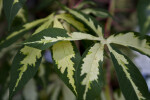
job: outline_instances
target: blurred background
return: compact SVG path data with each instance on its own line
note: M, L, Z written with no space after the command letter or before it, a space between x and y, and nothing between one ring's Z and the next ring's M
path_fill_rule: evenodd
M112 34L125 31L134 31L139 32L143 35L150 35L150 2L146 2L143 0L58 0L63 4L70 8L79 8L82 12L90 15L97 19L104 29L105 37L107 37ZM24 88L19 92L18 92L14 98L14 100L77 100L73 94L59 78L55 72L53 66L53 62L51 56L51 52L48 50L45 51L45 56L43 59L39 69L34 78L30 80ZM50 14L54 12L58 13L61 11L61 7L53 0L28 0L24 6L18 13L14 20L12 26L12 30L19 26L31 21L38 19L43 18ZM5 48L0 51L0 100L8 100L8 88L10 76L9 76L12 60L20 46L17 44L29 37L33 33L35 29L31 30L24 35L19 40L9 47ZM119 88L119 86L114 69L113 70L113 65L110 60L107 63L107 57L104 65L105 77L106 81L106 85L100 95L96 100L125 100ZM127 55L137 66L145 79L150 91L150 59L147 57L129 49L121 46L119 46L123 53ZM8 25L5 17L2 4L2 0L0 0L0 41L8 35L7 29ZM79 46L81 54L83 53L86 47L79 43L77 46ZM108 15L105 11L111 13L109 14L114 17L108 17ZM105 12L100 12L102 8ZM94 11L88 9L96 9Z

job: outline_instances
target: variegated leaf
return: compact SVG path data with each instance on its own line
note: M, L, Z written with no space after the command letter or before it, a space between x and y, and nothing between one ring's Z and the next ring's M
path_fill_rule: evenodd
M33 28L44 22L48 20L49 17L46 18L37 20L23 25L21 28L17 29L17 31L14 31L3 40L0 41L0 48L1 46L0 50L2 50L4 48L9 46L15 42L26 33L28 33L26 32Z
M62 41L58 42L52 46L52 50L53 58L55 64L55 68L58 73L58 74L61 78L66 84L73 92L76 96L77 94L75 80L75 73L78 62L80 59L80 55L75 46L75 44L69 41Z
M12 96L25 85L28 81L29 80L33 77L37 70L40 64L42 56L42 52L41 50L26 46L25 46L23 47L22 47L15 57L13 63L13 65L11 71L11 75L10 88L9 86L10 92L10 100ZM33 35L36 34L42 30L49 27L52 21L51 19L47 22L46 22L37 29L33 34ZM51 17L53 16L52 14Z
M140 35L137 34L133 32L129 32L127 33L120 33L116 35L112 35L107 39L107 43L113 43L125 46L128 46L135 50L136 50L150 57L150 37L148 36L144 37L146 38L140 39L141 38Z
M60 26L61 24L55 21L54 22L56 23L54 27L60 27L60 28L52 28L46 29L42 31L36 35L36 34L31 37L26 41L25 42L24 44L28 46L34 47L42 50L46 49L53 45L55 43L59 41L66 41L81 40L100 40L100 38L98 37L92 36L92 35L79 32L74 32L70 34L66 33L68 32L63 29L59 29L61 28L64 26ZM57 26L56 25L57 23Z
M77 80L78 84L77 88L78 94L78 99L81 100L94 100L94 98L96 98L99 94L103 85L103 74L102 67L104 51L104 45L99 43L95 43L95 44L88 48L83 55L82 59L78 67L77 72Z
M124 55L118 50L114 47L109 45L108 46L112 59L117 75L120 86L121 89L123 93L125 98L127 99L125 100L150 100L150 95L148 91L148 88L144 79L139 71L133 63Z
M57 28L49 28L47 29L46 29L40 32L39 33L32 36L26 41L25 42L24 44L31 47L37 48L43 50L44 50L50 47L55 43L59 41L67 39L69 36L67 35L67 31L63 29Z
M64 7L68 12L69 10L69 14L70 13L81 22L85 24L83 25L88 27L87 28L85 28L89 30L87 32L91 34L95 33L96 34L101 38L103 38L103 35L102 28L96 20L95 21L93 17L92 19L92 17L87 15L75 10L70 9L66 7Z
M72 15L68 14L61 14L56 16L57 18L65 20L66 22L70 24L78 30L82 32L86 32L87 29L85 29L84 25L80 22L74 19Z
M42 51L38 49L33 48L25 46L26 47L22 47L17 54L14 59L13 62L11 70L11 75L10 84L9 88L10 92L9 94L10 98L11 99L13 95L25 85L28 81L30 79L34 76L37 71L41 61L42 55Z
M10 30L10 28L11 24L14 18L20 9L21 7L22 9L22 7L26 1L27 0L3 0L4 11L8 22L8 26Z

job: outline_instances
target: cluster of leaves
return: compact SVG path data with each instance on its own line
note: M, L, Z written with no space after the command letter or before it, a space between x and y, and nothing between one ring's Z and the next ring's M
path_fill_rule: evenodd
M14 32L9 36L4 41L0 42L1 49L12 44L14 42L22 35L27 31L39 25L40 25L32 35L30 38L23 42L23 45L18 52L14 58L11 70L11 76L9 89L10 93L10 100L17 91L18 91L34 76L38 69L42 59L44 50L51 48L52 53L52 57L54 62L55 67L54 67L58 75L71 90L76 96L78 100L93 100L98 96L101 91L104 84L103 65L105 53L106 52L112 60L122 92L124 96L127 100L150 100L150 95L146 83L141 74L137 68L128 57L123 54L117 49L116 45L120 45L128 47L150 57L150 37L148 36L141 37L139 33L132 32L120 33L112 35L105 39L103 35L103 30L100 24L92 17L82 12L89 13L90 12L95 13L90 9L81 12L77 10L73 10L66 7L63 7L67 13L57 14L59 15L54 14L54 13L45 18L37 20L27 24L23 25L23 29ZM26 1L24 0L14 1L4 0L4 7L7 18L9 22L9 26L10 28L13 19L22 5ZM82 56L80 54L74 42L72 42L78 40L90 40L93 44L87 48ZM75 28L76 32L73 32L66 27L71 26ZM104 17L111 16L105 11ZM10 8L6 8L9 4ZM108 49L110 53L107 52L107 47ZM98 10L94 10L96 15L96 11ZM16 9L18 10L11 10Z

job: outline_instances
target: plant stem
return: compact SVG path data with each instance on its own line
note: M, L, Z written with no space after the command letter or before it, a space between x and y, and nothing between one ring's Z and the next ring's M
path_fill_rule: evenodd
M106 64L106 80L107 86L105 88L105 94L107 94L106 97L108 100L114 100L113 92L111 84L111 70L110 66L111 68L110 60L109 59L105 60L107 61ZM109 37L111 28L112 22L113 21L111 17L109 17L106 22L105 27L105 32L104 36L105 38ZM109 11L112 16L114 15L115 7L115 0L110 0L109 7ZM110 53L109 52L108 49L109 48L105 47L106 52Z
M110 33L112 22L113 21L111 17L109 17L106 22L105 27L105 32L104 37L107 38L110 34ZM110 0L109 7L109 12L113 17L115 10L115 0Z

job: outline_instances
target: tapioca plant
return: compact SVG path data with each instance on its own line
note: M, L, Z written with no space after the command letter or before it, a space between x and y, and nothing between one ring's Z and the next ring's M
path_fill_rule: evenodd
M125 54L121 52L119 46L123 46L139 52L144 55L150 57L150 37L146 35L142 35L139 33L131 31L125 32L120 32L105 37L104 30L100 23L93 17L87 14L92 13L99 16L106 17L114 17L106 11L101 9L101 13L96 10L89 9L83 10L79 10L81 5L73 9L69 8L65 6L62 6L62 12L56 13L55 12L44 18L36 20L32 22L24 24L20 30L15 31L11 34L4 40L0 42L1 49L10 45L14 42L29 30L35 27L37 27L33 34L24 41L18 44L21 46L14 58L13 58L10 75L9 90L9 99L11 100L14 95L35 75L39 68L41 62L44 55L45 50L50 50L52 54L52 57L55 71L60 78L67 86L71 90L78 100L95 100L100 94L105 85L104 65L105 59L103 58L107 58L112 61L116 73L120 88L126 100L150 100L150 94L146 83L143 77L138 69L132 61ZM11 29L11 25L14 18L19 10L24 4L27 0L3 0L4 11L8 22L8 29ZM79 49L77 43L83 41L83 46L85 42L88 44L83 54L82 55Z

